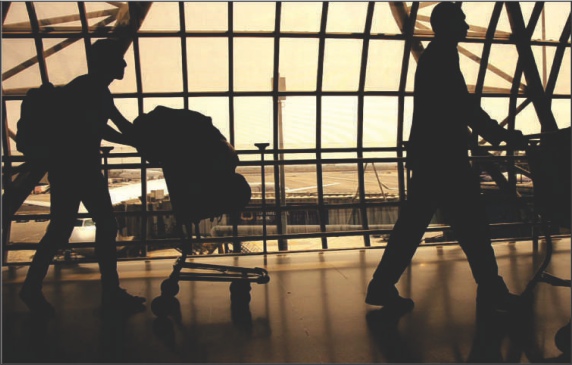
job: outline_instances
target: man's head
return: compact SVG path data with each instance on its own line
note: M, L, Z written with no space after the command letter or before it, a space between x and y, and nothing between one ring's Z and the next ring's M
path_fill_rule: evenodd
M88 52L88 58L89 72L103 75L111 77L113 79L122 79L124 75L124 71L126 64L123 58L123 50L121 42L119 40L111 39L101 39L92 44Z
M432 28L437 38L447 39L458 42L462 40L466 37L469 27L465 21L465 15L458 4L453 2L441 2L435 6L432 12L430 20Z

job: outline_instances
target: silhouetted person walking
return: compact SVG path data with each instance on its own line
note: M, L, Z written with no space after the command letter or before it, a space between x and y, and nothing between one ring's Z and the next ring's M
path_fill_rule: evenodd
M39 244L19 296L27 305L31 311L49 315L54 313L54 309L42 294L42 282L59 247L68 242L74 227L79 207L82 202L96 223L96 241L95 250L101 274L102 292L102 309L111 308L130 311L143 309L144 298L133 296L120 288L117 270L116 238L118 227L114 216L107 182L102 173L100 146L102 139L121 144L132 144L130 134L133 125L124 118L115 106L108 85L116 79L122 79L126 65L119 41L108 39L96 41L89 50L88 59L89 69L88 74L77 77L65 86L62 93L64 104L61 116L55 123L57 130L56 137L51 146L48 162L48 174L51 196L51 219L46 232ZM110 118L122 133L119 133L107 124Z
M472 171L468 157L469 137L468 127L496 146L503 140L509 143L524 143L521 131L509 131L502 128L484 112L468 92L465 81L460 69L457 44L466 37L468 29L464 14L458 4L445 2L435 6L430 19L435 37L419 59L415 77L414 111L407 153L407 163L412 172L407 199L390 236L387 247L368 287L366 303L371 305L413 307L412 299L400 297L395 285L410 262L434 213L440 208L456 234L460 244L466 255L475 280L478 284L477 303L499 310L506 310L517 301L517 296L510 294L503 280L499 275L495 255L491 245L485 208L480 196L480 183L477 175Z

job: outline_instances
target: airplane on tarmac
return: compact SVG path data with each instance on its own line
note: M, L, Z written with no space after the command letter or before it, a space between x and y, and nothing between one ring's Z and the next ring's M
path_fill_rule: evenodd
M112 204L115 205L128 201L141 198L141 183L137 182L121 186L111 187L109 189ZM77 218L75 226L71 236L69 242L93 242L95 239L95 224L91 218ZM168 194L168 190L165 178L158 178L153 180L147 180L147 187L146 185L147 194L161 191L164 195ZM35 198L34 195L30 195L24 202L24 204L49 208L51 203L44 199ZM285 188L286 193L297 192L307 190L314 189L318 186L306 186L297 188ZM250 183L252 192L261 192L261 183ZM274 192L274 183L266 183L266 192ZM82 202L77 213L88 213ZM329 186L338 185L339 183L324 184L324 186Z

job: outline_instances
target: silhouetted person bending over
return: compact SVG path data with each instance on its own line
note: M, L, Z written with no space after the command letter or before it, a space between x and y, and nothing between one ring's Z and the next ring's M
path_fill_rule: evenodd
M457 3L446 3L436 4L430 19L435 37L419 59L415 77L414 109L407 154L407 163L412 172L407 199L390 236L386 249L369 285L366 298L366 304L385 306L413 307L412 299L400 297L395 286L410 262L434 213L440 208L454 231L467 257L473 275L478 285L477 303L498 310L506 310L517 302L518 296L509 293L503 279L499 276L495 255L491 245L485 208L480 196L480 181L471 168L468 156L469 138L468 127L496 146L503 140L512 143L522 143L523 137L521 131L509 131L502 128L484 112L468 92L465 81L460 69L457 44L466 37L468 29L464 14Z
M51 196L51 219L46 232L39 244L19 296L27 305L31 311L51 315L55 310L42 294L42 282L59 247L68 242L74 227L81 201L96 223L95 251L101 275L102 293L102 309L112 308L129 311L143 310L145 298L133 296L120 288L117 269L116 237L118 229L114 215L107 182L102 173L100 146L102 139L121 144L133 144L129 138L132 124L123 117L116 107L108 87L116 79L122 79L126 65L120 43L111 39L97 40L89 49L88 58L89 70L88 74L77 77L63 88L64 109L60 119L54 122L57 132L50 151L48 174ZM110 118L122 133L119 133L107 124Z

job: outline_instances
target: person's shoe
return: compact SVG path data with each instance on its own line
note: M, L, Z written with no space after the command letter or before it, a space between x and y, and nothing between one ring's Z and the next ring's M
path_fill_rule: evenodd
M146 300L145 298L136 296L130 294L124 289L118 287L116 288L103 290L102 295L102 309L107 310L118 310L124 312L137 312L142 311L146 308L144 303Z
M55 314L55 310L53 306L45 299L41 290L32 290L23 288L20 292L19 295L21 299L26 305L32 313L48 317L53 317Z
M372 280L369 284L366 296L365 303L370 305L381 306L385 308L397 308L405 310L411 310L415 303L409 298L405 298L400 296L395 286L385 286L379 285Z
M520 308L522 303L522 299L520 296L510 293L503 279L499 277L499 279L490 284L479 284L477 290L477 309L490 310L501 313L514 311Z

